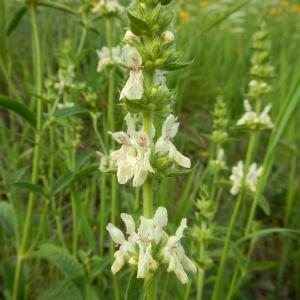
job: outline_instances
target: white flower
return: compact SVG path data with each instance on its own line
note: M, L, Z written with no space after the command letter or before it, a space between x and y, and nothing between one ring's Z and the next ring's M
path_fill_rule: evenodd
M258 168L256 163L253 163L249 168L248 172L244 179L244 163L240 160L237 165L232 168L232 173L230 177L230 179L232 182L232 187L230 191L231 195L237 195L240 191L243 185L243 181L244 181L245 187L249 190L254 193L256 191L256 187L258 179L261 175L263 170L262 166Z
M170 159L173 160L179 165L185 168L189 168L191 167L191 163L190 159L186 157L177 150L175 146L171 141L172 138L174 138L178 131L179 123L177 122L177 118L175 118L172 114L167 117L167 118L163 124L162 129L162 134L161 136L156 143L155 148L155 152L161 154L159 155L164 155L168 154Z
M218 152L217 153L217 157L216 159L211 161L210 164L213 168L222 169L226 167L225 158L224 160L224 155L225 153L223 148L219 148Z
M163 256L164 262L168 264L168 268L167 271L169 272L173 271L181 282L186 285L188 279L187 275L185 271L190 271L196 273L197 269L195 265L185 254L184 249L180 243L180 241L183 236L183 232L187 226L185 217L181 222L181 223L174 236L169 237L165 246L162 250L162 254Z
M131 69L129 77L124 87L121 92L120 96L120 100L126 98L130 100L137 100L141 99L144 92L143 83L142 62L142 58L136 48L127 46L123 46L122 56L126 66Z
M67 102L63 103L58 103L57 106L58 109L69 108L74 107L74 103L72 102Z
M273 128L273 124L269 115L269 113L271 109L271 105L267 105L264 109L260 114L258 114L252 110L252 108L248 100L244 100L244 102L245 114L238 120L237 125L241 126L242 125L250 126L252 128L262 127L263 128L269 128L269 129Z
M114 274L119 271L126 262L130 264L137 265L137 278L147 278L158 268L160 263L164 264L168 264L168 272L174 271L182 283L186 283L188 279L185 270L188 271L196 272L196 266L185 254L184 250L179 241L183 236L183 232L186 227L186 219L183 219L174 236L169 237L164 229L168 222L167 210L163 207L158 207L152 220L144 217L140 217L140 225L136 233L136 227L132 216L122 213L121 217L126 226L126 232L128 236L127 240L122 232L112 224L108 224L107 228L114 242L119 245L119 249L114 254L115 260L111 269Z
M115 260L111 268L113 274L117 273L122 267L125 263L128 258L135 253L134 245L136 241L137 237L135 230L135 226L132 216L122 213L121 217L125 224L127 229L127 233L129 236L127 241L124 236L121 230L114 225L110 223L106 227L111 237L116 244L120 245L119 249L114 253Z
M112 136L114 140L121 144L121 148L112 152L109 157L109 163L111 167L117 167L117 176L119 184L125 184L133 177L133 186L136 187L140 186L144 183L148 176L149 172L154 172L150 162L151 153L149 137L143 130L136 131L136 120L132 114L128 113L125 118L127 125L127 132L122 131L113 133L109 132Z
M109 132L112 136L118 143L122 145L120 149L113 151L110 155L110 160L113 166L117 166L117 176L119 184L124 184L128 182L132 178L134 174L134 170L136 163L136 151L132 143L132 136L135 130L135 122L130 113L128 113L125 118L127 125L128 129L127 133L123 132L114 132L116 133Z
M252 192L256 192L256 188L258 180L262 173L263 169L264 168L260 167L258 168L256 163L253 163L250 167L248 173L246 177L246 184L248 189Z
M126 66L136 72L138 72L141 70L142 66L142 58L140 54L136 48L132 47L126 45L126 46L123 47L122 54L123 61L124 61Z
M260 97L267 94L271 92L272 90L271 86L269 85L265 82L264 81L252 80L249 84L249 95L253 97Z
M144 91L143 84L143 76L142 71L138 72L131 71L130 74L129 78L126 83L120 94L120 100L126 98L130 100L137 100L141 99Z
M111 50L111 54L108 47L104 47L99 51L98 49L97 52L99 60L97 70L97 72L101 72L109 66L116 64L120 64L122 63L121 54L121 47L119 46L115 47L114 46Z
M137 156L136 163L134 171L133 186L136 187L143 185L147 178L149 173L150 172L154 173L155 172L151 166L150 162L149 160L151 155L151 151L149 149L147 152L139 151Z
M137 151L136 163L134 171L133 186L136 187L140 186L144 183L148 176L149 171L150 172L154 173L154 171L149 161L151 156L150 143L148 135L143 131L138 131L133 135L134 139L134 145Z
M232 187L230 191L230 192L232 195L236 195L238 194L240 190L242 185L242 181L244 176L244 166L243 161L239 161L237 165L232 168L232 173L230 177L230 179L232 182Z
M92 10L93 13L103 14L110 13L118 13L120 14L124 12L125 10L126 9L117 2L119 1L113 0L100 0L94 7Z
M175 38L173 32L169 31L165 31L162 35L163 39L165 44L168 44L173 42Z
M124 37L123 42L126 43L133 41L139 41L140 39L140 37L134 34L132 31L128 30L127 30Z
M58 81L57 81L54 86L56 90L57 89L59 94L63 93L64 90L68 88L68 89L72 89L76 87L75 86L74 80L75 74L74 69L75 69L74 65L71 64L66 67L68 68L60 69L59 68L58 75Z

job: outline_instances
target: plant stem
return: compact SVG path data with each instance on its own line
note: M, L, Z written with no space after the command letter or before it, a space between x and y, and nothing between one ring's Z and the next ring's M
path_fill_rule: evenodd
M227 258L229 247L230 242L234 227L236 221L242 204L243 198L243 193L242 191L239 195L235 205L233 213L231 217L229 225L227 231L226 239L225 240L222 254L221 259L218 270L216 282L214 288L212 299L213 300L220 300L220 294L222 290L225 265Z
M100 255L103 256L104 254L104 245L106 229L105 228L106 220L105 216L106 208L106 176L103 174L101 174L100 187L101 191L101 195L100 214Z
M143 186L143 212L145 217L148 218L152 218L153 216L153 184L152 180L149 176ZM152 124L152 119L153 117L151 113L145 113L143 117L143 127L146 134L148 135L149 139L151 138Z
M220 300L220 294L222 291L222 287L225 268L225 264L227 259L230 241L232 234L238 215L240 209L243 202L244 197L244 193L242 190L239 194L237 201L235 205L233 214L232 214L228 228L226 237L222 254L220 264L218 270L217 277L213 293L212 300ZM244 177L243 182L245 179L245 175L248 171L255 149L256 141L258 136L256 131L251 133L249 140L244 168Z
M107 117L109 130L113 131L115 130L114 107L115 71L112 67L109 73L108 84L108 104ZM110 221L114 224L116 223L117 207L117 197L116 188L117 184L116 175L110 175L111 201L111 217ZM113 59L112 54L112 33L113 35L112 28L112 24L111 19L108 18L106 21L106 39L107 45L109 49L111 61ZM115 300L120 300L119 284L118 277L113 275L114 296ZM110 240L110 253L112 257L115 251L115 246L113 240ZM114 146L114 142L112 139L111 145L112 149Z
M23 260L26 252L26 248L28 240L31 223L33 215L33 211L36 199L36 193L30 193L29 198L25 220L21 244L18 250L16 267L13 290L12 300L17 300L18 298L20 276L22 268ZM39 96L42 94L42 64L41 49L39 33L38 27L37 12L37 8L34 2L30 4L30 10L32 22L33 34L33 57L35 73L36 95ZM43 105L42 101L38 97L36 114L37 120L37 127L35 137L35 142L33 158L32 176L31 180L32 184L36 184L38 179L38 171L40 159L41 147L41 140L42 118Z
M203 287L204 283L205 269L203 268L198 268L198 273L197 290L197 300L202 300L203 294ZM199 250L199 257L201 263L204 259L204 255L205 247L204 240L202 240L200 241Z
M155 284L154 277L151 282L149 284L147 290L147 295L146 299L149 300L154 300L155 298Z
M79 57L83 49L87 34L87 29L85 26L82 31L80 42L80 43L77 50L76 55L78 57Z
M257 140L258 140L259 136L258 132L255 131L251 133L249 142L246 156L246 160L244 168L244 173L245 175L248 170L251 162L255 152L255 148ZM244 247L243 247L236 262L233 275L231 281L228 294L226 299L229 300L232 298L236 290L236 283L237 283L240 266L244 249ZM244 234L246 235L249 233L247 229L248 223Z

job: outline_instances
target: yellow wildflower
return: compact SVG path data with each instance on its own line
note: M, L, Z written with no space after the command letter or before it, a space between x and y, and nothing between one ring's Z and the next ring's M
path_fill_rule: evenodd
M299 13L300 11L300 5L298 4L294 4L292 7L292 11L296 13Z
M278 14L278 9L276 7L272 7L269 12L269 15L273 16Z
M180 16L183 21L187 23L189 22L190 16L189 12L184 10L181 10L179 13Z
M201 1L200 6L203 8L207 8L209 6L209 2L207 1Z
M288 7L289 5L289 1L285 0L282 0L281 2L281 6L284 7Z

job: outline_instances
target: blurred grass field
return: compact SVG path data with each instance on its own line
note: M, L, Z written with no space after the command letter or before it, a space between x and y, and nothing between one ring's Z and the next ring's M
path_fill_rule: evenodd
M234 125L243 111L243 102L250 79L251 40L260 20L265 20L270 33L272 62L275 67L275 75L272 81L273 90L268 99L272 104L272 117L276 118L300 83L300 1L285 0L247 1L221 0L215 1L177 0L171 5L175 15L176 47L183 51L184 58L191 62L190 66L172 74L168 80L169 86L176 91L176 114L180 116L182 130L177 139L178 147L191 157L198 167L189 175L178 180L165 178L156 193L155 205L169 207L170 221L175 224L185 214L193 224L194 204L202 178L202 171L207 164L210 151L210 135L213 124L213 111L216 98L222 94L229 114L229 141L226 146L227 161L230 166L243 157L246 147L245 136L236 131ZM99 141L94 132L92 118L84 113L62 118L54 125L51 138L46 132L42 137L42 150L38 183L46 191L50 191L68 171L82 168L83 172L75 186L68 182L51 197L46 197L38 190L33 191L39 198L33 216L33 230L37 229L38 240L32 244L52 241L71 251L72 227L72 210L70 202L72 197L81 202L79 215L82 219L78 233L79 259L82 264L93 269L87 283L93 287L87 299L113 299L109 292L112 288L109 266L110 258L99 254L97 245L100 232L99 218L100 196L98 162L95 152L99 147ZM64 101L72 102L90 111L97 110L100 114L98 127L106 145L110 143L104 135L109 129L107 117L108 99L108 73L97 73L97 50L106 44L106 20L95 19L84 34L84 20L79 16L53 9L44 5L38 8L38 23L41 40L44 85L43 86L44 116L46 120L52 101L46 87L47 81L55 78L60 67L71 62L74 66L76 87ZM248 300L300 299L300 235L281 235L274 232L257 242L252 257L251 271L245 278L235 299ZM258 208L255 225L257 229L272 228L289 228L300 231L299 173L300 109L298 104L289 118L279 142L274 151L273 163L264 194L270 206L269 214ZM30 14L25 14L15 28L7 35L7 25L20 5L18 1L0 0L0 94L20 101L33 111L36 105L32 51ZM15 114L1 108L0 117L0 201L12 203L21 229L25 216L28 194L35 188L24 183L29 182L34 140L34 132L31 127ZM41 259L34 263L29 259L22 275L22 294L19 299L48 299L38 297L41 293L63 277L57 268ZM13 282L15 256L14 235L4 230L0 229L0 299L10 299ZM140 194L132 188L117 186L118 212L126 211L133 212L142 211L137 204ZM183 287L171 276L167 279L161 274L169 288L168 295L161 286L158 294L165 299L196 299L192 288L189 298L185 298L188 287ZM227 225L235 200L226 193L222 197L215 223L218 231L222 233ZM112 33L113 45L118 45L126 26L126 16L113 22ZM209 299L218 264L216 259L206 277L204 299ZM270 137L270 133L262 133L257 151L257 161L262 164ZM115 105L115 128L122 128L124 114L121 105ZM243 221L252 203L246 202L240 214L241 218L234 236L239 239ZM65 0L58 2L76 11L84 1ZM124 82L124 74L117 70L115 100L117 104L117 93ZM86 94L96 95L96 109L86 100ZM107 220L110 212L110 195L107 191L105 215ZM220 256L220 250L212 247L211 256L214 260ZM124 287L129 273L124 272L119 277ZM78 50L83 37L82 50ZM109 243L106 239L105 254ZM192 255L197 255L191 246ZM17 181L24 184L14 185Z

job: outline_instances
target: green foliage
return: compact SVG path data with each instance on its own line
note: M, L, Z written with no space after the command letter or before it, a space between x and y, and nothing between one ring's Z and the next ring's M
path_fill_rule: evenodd
M12 16L8 23L7 23L6 27L6 31L7 35L10 35L16 28L19 24L20 22L27 10L27 6L25 5L23 5L19 7Z
M83 295L84 287L85 272L82 266L74 256L69 253L67 249L51 244L45 244L40 246L38 251L34 255L41 258L46 259L58 268L76 287ZM58 293L58 291L55 292Z
M26 121L34 128L36 128L36 119L33 113L22 103L14 100L6 96L0 95L0 107L14 112L16 113L20 116Z
M2 227L6 230L7 234L12 236L15 237L17 227L16 224L16 218L12 205L9 203L3 201L1 202L0 203L0 223Z
M134 270L131 275L129 280L127 290L126 288L125 300L134 300L134 299L138 300L142 300L146 299L146 288L144 284L144 280L136 278L136 273Z

